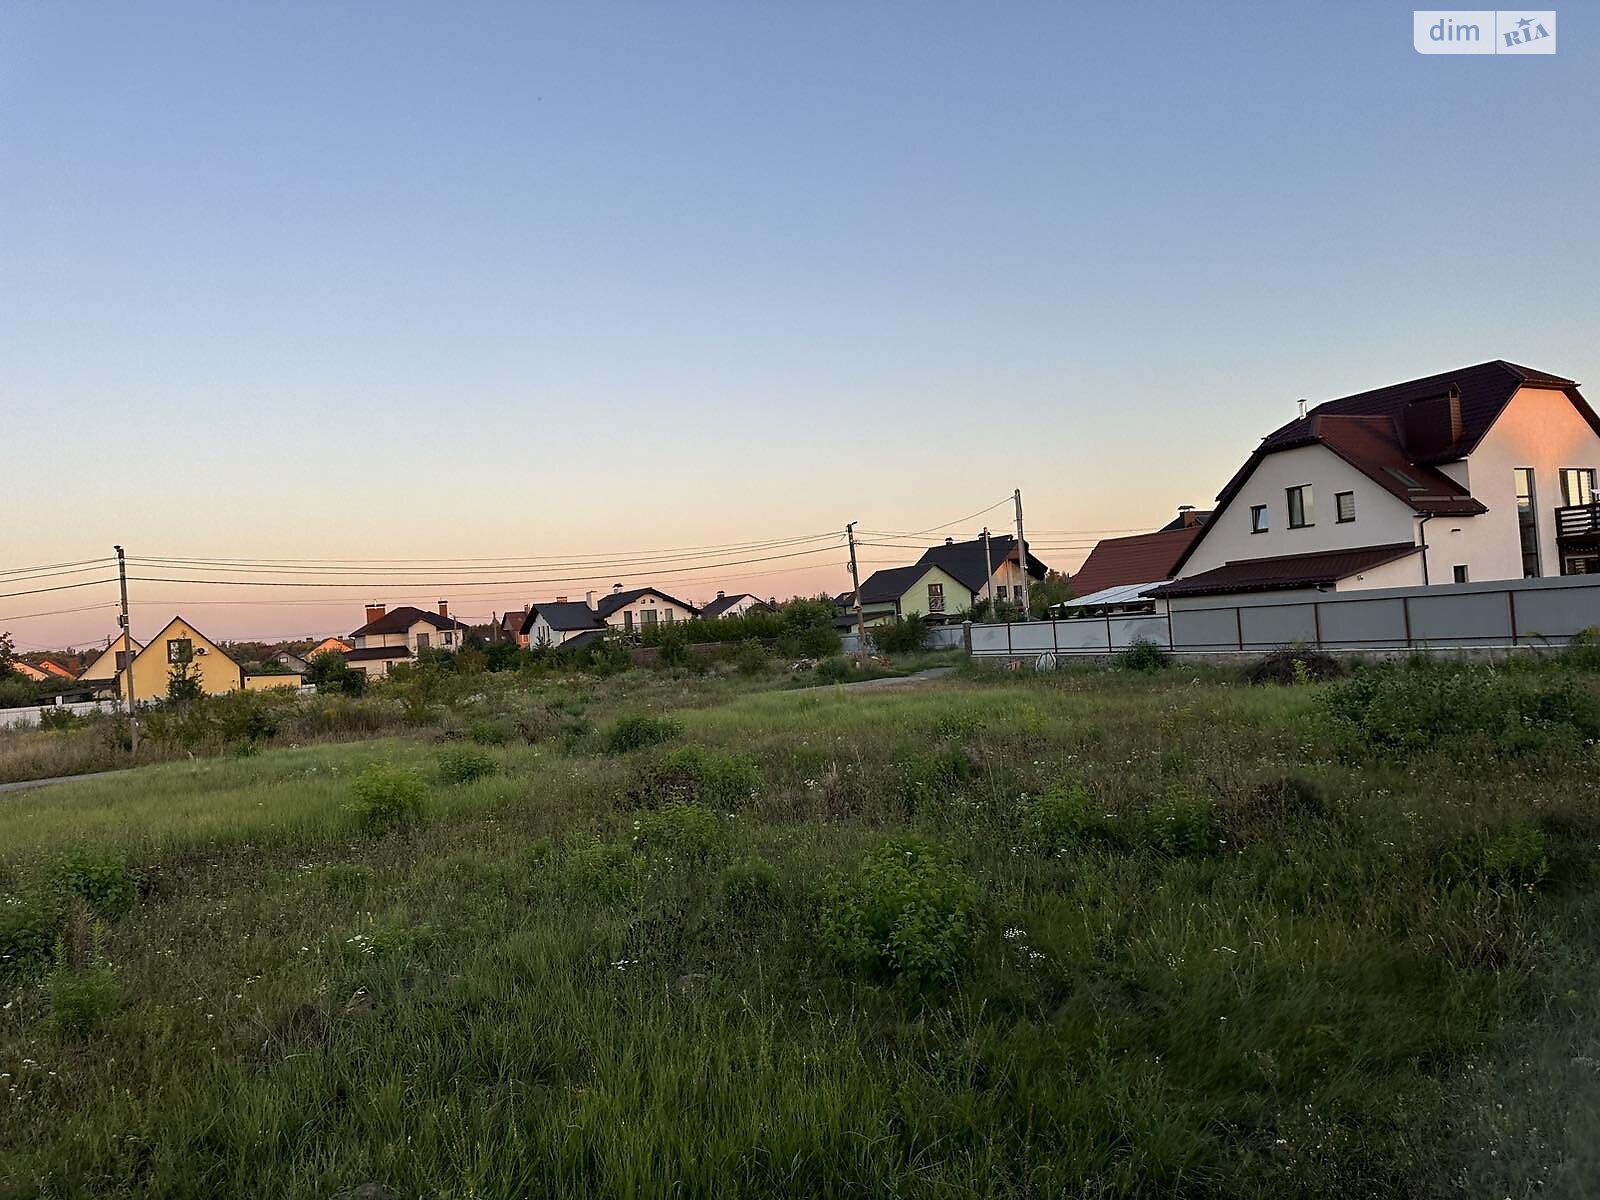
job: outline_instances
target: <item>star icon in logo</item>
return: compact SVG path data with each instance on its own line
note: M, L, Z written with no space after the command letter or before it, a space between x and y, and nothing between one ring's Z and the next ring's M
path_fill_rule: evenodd
M1524 30L1534 22L1530 18L1525 17L1518 20L1518 26Z

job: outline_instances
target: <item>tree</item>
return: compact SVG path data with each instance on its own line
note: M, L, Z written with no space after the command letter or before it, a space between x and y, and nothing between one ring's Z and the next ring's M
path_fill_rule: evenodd
M179 656L170 666L167 689L167 700L181 708L201 698L204 693L202 676L192 654L188 653Z
M1042 581L1034 583L1030 589L1030 611L1036 619L1048 618L1050 607L1072 598L1075 594L1068 577L1061 572L1050 570Z
M6 679L14 673L12 664L15 656L14 643L9 632L0 632L0 680Z
M365 672L352 667L340 653L330 650L314 655L308 664L306 682L315 685L319 692L358 695L364 691L367 680Z

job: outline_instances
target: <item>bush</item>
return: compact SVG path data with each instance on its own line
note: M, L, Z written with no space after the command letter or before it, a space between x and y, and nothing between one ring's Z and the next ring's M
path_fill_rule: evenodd
M631 794L641 806L660 807L678 803L696 803L723 810L742 807L760 792L763 782L760 771L749 757L686 745L643 768Z
M1600 627L1591 626L1580 631L1571 638L1559 657L1560 661L1569 668L1580 671L1600 673Z
M479 745L502 745L510 740L511 732L505 725L492 721L480 719L472 722L467 727L466 734L469 740Z
M1303 647L1291 647L1270 653L1246 670L1246 680L1253 685L1271 684L1294 685L1340 678L1346 674L1343 664L1332 655Z
M684 730L681 723L673 719L640 715L622 718L613 725L605 736L605 749L607 754L618 755L657 745L680 736Z
M918 613L903 619L879 625L871 630L869 636L880 651L886 654L903 654L921 650L926 646L929 635L929 627L922 614Z
M71 709L52 705L41 707L39 714L38 727L43 730L52 731L72 730L82 722Z
M466 784L492 775L498 770L498 763L491 755L481 750L462 747L441 752L438 757L438 773L444 782L452 784Z
M132 908L137 896L137 882L122 859L112 856L98 856L80 851L57 864L52 873L52 882L64 899L75 897L82 901L93 916L103 920L117 920Z
M1574 678L1530 673L1507 673L1488 666L1453 664L1448 666L1386 664L1362 667L1318 696L1319 705L1351 749L1405 756L1450 746L1455 752L1529 753L1559 742L1581 742L1600 738L1600 701Z
M61 1032L72 1036L86 1036L100 1031L118 1006L120 991L115 974L106 966L92 966L80 969L58 968L50 973L45 983L49 1001L49 1017L51 1024Z
M1040 853L1049 856L1064 855L1093 845L1116 846L1121 844L1122 837L1113 817L1095 805L1086 788L1077 784L1050 790L1026 802L1022 809L1022 822L1024 834L1029 844Z
M772 866L763 860L753 859L730 865L722 872L720 883L724 903L730 908L745 909L770 905L776 898L778 891L778 877Z
M1219 837L1212 806L1208 800L1180 796L1153 807L1147 812L1144 830L1146 841L1160 852L1175 857L1200 856L1217 848Z
M721 847L722 831L716 814L704 805L693 803L674 803L662 809L642 813L636 823L635 847L641 850L673 859L693 862L707 860Z
M271 739L279 734L281 723L280 713L275 703L260 693L242 691L212 698L208 706L219 734L224 741L254 743Z
M690 659L687 634L679 623L674 623L664 626L658 640L658 652L655 662L657 666L673 668L686 666Z
M848 680L852 672L852 666L849 660L842 656L835 655L821 660L816 665L815 672L818 679L832 683L842 683Z
M1544 833L1532 826L1522 825L1508 830L1489 841L1483 848L1481 858L1483 872L1491 882L1522 888L1531 889L1544 880L1549 870Z
M427 785L416 770L389 763L373 763L363 770L353 783L351 809L363 827L376 832L408 824L420 815L428 793Z
M1137 640L1118 654L1116 662L1119 669L1141 672L1154 672L1165 668L1170 662L1170 654L1156 642L1142 638Z
M854 876L835 881L821 921L824 940L840 960L853 967L894 981L900 989L912 992L952 980L971 954L979 895L977 886L942 850L912 838L896 838L867 855Z
M572 852L564 866L563 883L568 895L577 899L590 899L608 903L629 900L635 896L638 883L638 861L628 847L594 840L581 846Z
M771 661L760 641L753 638L748 638L739 642L738 647L732 658L735 667L741 674L752 676L763 674L771 667Z
M54 961L54 946L57 934L57 919L40 907L25 905L0 905L0 985L10 985L34 979L46 972Z
M975 757L959 744L947 742L931 753L913 753L900 756L894 764L900 796L915 806L952 789L975 776L979 765Z

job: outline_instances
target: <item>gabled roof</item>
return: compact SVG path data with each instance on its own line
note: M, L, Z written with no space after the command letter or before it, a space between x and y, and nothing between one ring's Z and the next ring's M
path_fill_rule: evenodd
M54 677L69 680L76 678L73 672L68 670L62 665L49 658L44 658L38 665L39 669Z
M605 629L592 629L577 633L561 642L557 649L581 649L595 644L603 640L605 633Z
M732 595L720 595L715 599L705 605L701 610L701 616L705 618L712 618L722 615L745 599L749 599L764 607L768 607L765 601L750 593L739 593Z
M1472 452L1519 389L1529 387L1562 390L1599 435L1600 419L1579 393L1575 381L1501 360L1495 360L1323 402L1266 436L1217 497L1216 517L1229 507L1265 455L1311 445L1322 445L1422 516L1467 516L1488 511L1466 488L1436 468L1440 464L1459 460ZM1429 438L1406 440L1406 422L1416 413L1431 406L1436 414ZM1198 542L1187 548L1173 570L1181 568Z
M1164 528L1152 533L1100 540L1072 578L1073 589L1080 596L1127 584L1142 584L1171 578L1176 566L1206 528L1202 521L1184 527Z
M1167 583L1150 591L1146 595L1162 598L1293 589L1331 585L1341 579L1419 552L1422 547L1410 542L1231 561L1211 570Z
M466 630L467 626L452 618L442 617L438 613L419 609L412 606L401 606L387 612L381 617L350 633L351 638L376 635L403 633L419 622L424 622L439 630Z
M329 637L324 639L307 653L307 659L321 653L332 651L332 652L343 653L352 649L349 643L334 637Z
M613 592L600 598L597 604L597 611L602 618L608 617L614 612L647 595L653 595L685 609L694 614L698 614L700 610L687 602L664 592L652 586Z
M982 537L962 542L950 542L929 548L919 560L919 565L929 564L939 566L974 594L981 592L987 584L994 569L1016 556L1016 539L1010 535L990 535L988 553L989 568L985 564L985 547ZM1028 554L1028 570L1031 577L1043 579L1048 569L1030 550Z
M242 668L220 645L199 631L198 627L189 622L180 615L175 615L147 645L135 654L133 661L137 662L146 653L150 653L161 643L170 629L175 625L182 624L213 647L218 655L225 659L242 673Z
M603 622L595 610L590 609L586 602L551 602L537 604L530 609L521 626L521 633L530 633L536 620L542 617L552 630L560 632L599 628L603 627Z
M883 569L875 572L861 583L861 601L864 606L877 603L891 603L900 599L919 581L938 565L920 562L912 566ZM853 596L849 603L854 604Z

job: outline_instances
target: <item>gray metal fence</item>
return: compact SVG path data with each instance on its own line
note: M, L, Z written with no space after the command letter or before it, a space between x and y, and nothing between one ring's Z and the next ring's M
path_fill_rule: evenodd
M940 649L961 648L965 645L962 625L946 625L929 627L926 649ZM854 632L840 634L843 653L852 654L857 653L859 640ZM868 634L870 639L871 631L869 626Z
M1261 653L1297 644L1341 653L1382 653L1411 650L1505 650L1562 645L1580 630L1600 626L1600 576L1565 577L1336 593L1308 591L1242 597L1174 599L1166 613L1160 615L1089 617L1053 621L971 626L973 657L1032 658L1047 653L1065 656L1114 654L1138 640L1148 640L1179 654Z

